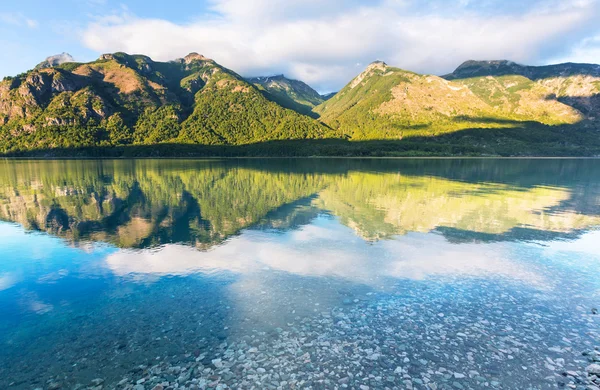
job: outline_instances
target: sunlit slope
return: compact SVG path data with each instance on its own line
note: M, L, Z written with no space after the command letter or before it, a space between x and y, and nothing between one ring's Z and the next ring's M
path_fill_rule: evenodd
M474 79L485 77L520 76L529 79L539 87L548 91L549 96L575 108L591 119L596 119L600 106L600 65L580 63L566 63L542 66L527 66L504 60L496 60L494 61L468 61L462 64L452 73L443 77L449 80Z
M463 80L451 81L435 76L418 74L391 67L380 61L372 64L331 99L318 106L315 111L320 114L323 121L352 139L399 139L412 136L431 136L462 129L478 127L514 127L529 121L549 125L577 123L584 118L580 112L550 96L550 90L521 76L483 77Z

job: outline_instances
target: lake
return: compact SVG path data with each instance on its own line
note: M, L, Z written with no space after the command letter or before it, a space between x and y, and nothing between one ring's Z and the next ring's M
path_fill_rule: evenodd
M599 383L592 373L600 352L600 160L554 159L244 159L240 160L146 160L0 161L0 389L286 389L543 389L565 387L584 389Z

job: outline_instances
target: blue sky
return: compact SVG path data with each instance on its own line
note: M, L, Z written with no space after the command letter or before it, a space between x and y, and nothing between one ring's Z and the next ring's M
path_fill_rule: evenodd
M381 59L392 65L424 73L444 74L467 59L508 59L523 63L538 64L567 61L600 63L600 0L535 0L531 1L499 0L207 0L154 1L138 0L56 0L52 2L37 0L9 0L0 3L0 43L3 55L0 61L0 76L13 75L29 69L49 55L67 51L79 61L93 60L105 52L122 51L147 54L156 60L170 60L194 51L206 55L246 76L266 75L280 73L304 80L323 92L340 88L373 60Z

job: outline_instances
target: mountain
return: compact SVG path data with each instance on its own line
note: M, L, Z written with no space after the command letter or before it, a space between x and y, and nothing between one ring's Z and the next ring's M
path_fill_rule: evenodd
M399 139L411 135L448 131L480 125L489 125L494 118L509 120L530 120L539 116L536 111L546 111L550 113L545 123L574 123L580 119L580 114L575 110L560 103L544 99L544 95L538 91L528 89L530 81L524 78L494 79L492 84L488 85L486 77L478 79L472 85L462 82L449 81L436 76L422 75L389 66L383 62L375 62L354 79L335 96L315 109L321 115L321 119L354 139L393 138ZM516 93L526 89L526 94Z
M468 61L451 74L443 77L419 74L387 65L379 60L371 64L334 96L322 96L303 82L279 76L245 79L211 59L195 53L170 62L157 62L146 56L113 52L88 63L62 62L66 57L50 59L35 69L0 82L0 154L68 155L73 148L87 148L83 152L118 155L133 150L133 155L286 155L453 155L457 154L492 155L600 155L600 65L563 64L540 67L523 66L507 61ZM246 145L241 148L220 147Z
M63 51L63 53L47 57L44 61L38 64L34 69L40 69L54 67L62 64L71 62L75 62L75 59L69 54Z
M547 89L549 96L575 108L587 115L595 117L600 109L600 65L590 64L567 63L543 66L527 66L504 60L498 61L468 61L459 66L454 72L443 77L449 80L463 79L489 76L496 77L510 75L519 75L534 81Z
M389 66L383 62L374 62L332 98L315 108L323 121L352 139L399 139L418 136L432 136L472 128L518 127L528 122L535 122L545 125L571 125L582 121L587 118L581 111L557 98L557 88L552 86L555 80L534 81L521 75L483 76L450 80L435 76L418 74Z
M558 77L565 77L581 75L585 76L600 77L600 65L590 64L566 63L542 66L530 66L518 64L514 62L505 60L477 61L472 60L464 62L454 72L443 77L450 80L475 77L488 76L520 75L533 80L537 80Z
M321 138L328 136L329 129L311 118L282 107L236 73L203 56L195 53L171 62L156 62L146 56L116 53L102 55L98 60L88 63L62 63L50 68L38 68L16 77L7 77L0 84L0 152L63 147L98 146L111 146L125 144L153 144L165 142L215 144L242 144L281 139Z
M326 101L330 99L338 93L336 92L330 92L332 93L322 94L321 97L323 101Z
M269 94L271 98L282 106L307 115L313 115L312 109L326 100L316 91L304 82L287 78L283 75L277 75L268 77L257 77L248 79L249 82L264 90Z

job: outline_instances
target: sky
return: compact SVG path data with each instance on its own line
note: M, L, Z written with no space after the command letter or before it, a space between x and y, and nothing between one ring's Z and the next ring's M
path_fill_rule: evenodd
M30 69L49 55L68 52L78 61L91 61L103 53L120 51L148 55L155 60L166 61L182 57L191 52L198 52L247 77L281 74L307 82L321 92L337 91L373 61L382 60L391 65L418 72L441 75L450 72L465 60L504 59L534 65L562 62L579 62L600 63L600 0L295 0L187 0L165 1L129 0L1 0L0 5L0 77L17 74Z

